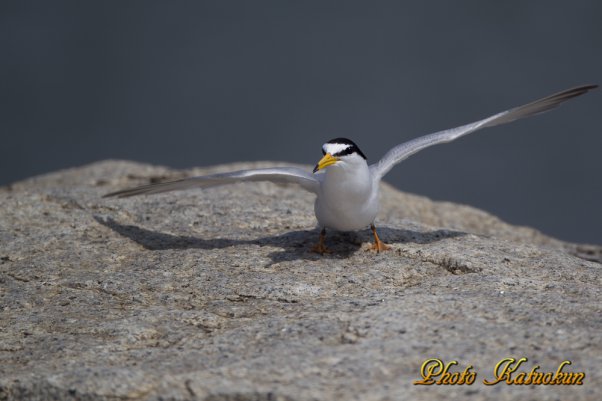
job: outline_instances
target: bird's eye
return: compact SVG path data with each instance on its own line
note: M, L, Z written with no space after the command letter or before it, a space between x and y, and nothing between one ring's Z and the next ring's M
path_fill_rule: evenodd
M326 152L323 148L322 151L323 155L327 154L326 153Z

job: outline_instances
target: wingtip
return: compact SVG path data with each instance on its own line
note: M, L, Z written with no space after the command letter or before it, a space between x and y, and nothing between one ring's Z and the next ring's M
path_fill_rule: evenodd
M597 84L588 84L584 85L581 85L565 91L567 93L585 93L591 90L593 90L599 87L599 85Z
M109 193L106 194L101 197L103 198L123 198L132 196L136 195L139 188L131 188L129 189L121 190Z
M600 86L597 84L588 84L584 85L578 86L572 89L567 90L566 92L570 92L575 93L576 96L579 95L586 93L590 91L598 88Z
M118 191L114 192L108 193L102 196L102 198L119 198L124 197L119 194L123 191Z

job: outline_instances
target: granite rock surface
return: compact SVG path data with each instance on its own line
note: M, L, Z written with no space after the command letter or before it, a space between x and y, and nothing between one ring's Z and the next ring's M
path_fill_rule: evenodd
M184 171L120 161L107 161L29 179L0 189L0 400L429 400L443 397L480 399L597 400L602 392L602 247L563 243L529 228L512 226L482 211L467 206L433 201L382 185L382 210L377 221L381 237L393 250L379 254L369 251L371 232L329 233L326 244L334 251L322 257L309 251L318 238L313 211L313 195L292 186L257 183L122 199L103 199L102 195L113 190L186 175L274 165L270 163L239 164ZM517 370L528 372L537 364L542 372L555 372L562 360L572 361L563 371L587 373L582 386L555 386L483 385L483 379L494 379L493 366L508 357L529 359ZM430 358L459 362L450 371L459 372L469 365L477 375L474 385L416 386L422 364Z

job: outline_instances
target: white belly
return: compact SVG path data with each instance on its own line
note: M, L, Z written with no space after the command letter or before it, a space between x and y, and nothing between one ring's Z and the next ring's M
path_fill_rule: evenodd
M366 179L349 181L341 179L341 177L330 177L326 176L322 184L314 205L315 214L320 226L341 231L353 231L363 229L373 223L378 211L378 190L377 183L373 186L371 178L365 177Z

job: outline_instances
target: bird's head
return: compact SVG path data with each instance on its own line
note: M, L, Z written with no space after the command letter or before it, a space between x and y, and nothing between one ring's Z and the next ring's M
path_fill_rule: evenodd
M327 167L332 165L351 164L349 165L366 163L367 158L354 142L346 138L336 138L328 141L322 147L322 151L324 155L315 167L313 171L314 173Z

